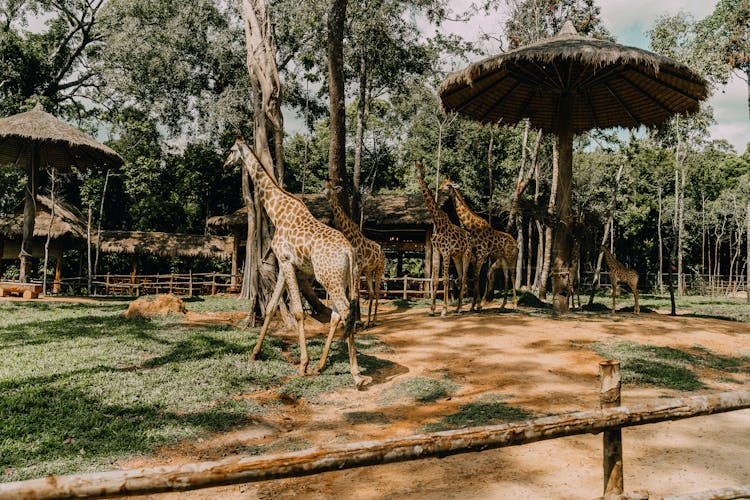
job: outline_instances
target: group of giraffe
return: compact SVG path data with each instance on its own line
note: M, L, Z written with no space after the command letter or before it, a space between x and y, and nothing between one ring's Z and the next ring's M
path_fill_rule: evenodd
M358 390L372 380L359 372L354 341L355 322L359 306L359 278L365 275L369 299L367 327L376 321L379 295L385 264L385 256L381 246L365 237L358 225L347 214L336 195L339 188L326 181L324 190L332 210L338 231L317 220L302 201L282 188L243 139L238 138L230 150L224 166L241 164L251 177L261 202L275 229L271 247L278 261L279 272L272 296L267 305L258 340L250 356L251 362L259 355L273 316L286 289L289 301L289 309L296 321L300 347L299 374L319 373L325 366L335 331L339 323L344 319L344 338L347 344L351 372ZM495 272L502 267L505 275L503 307L506 303L508 282L513 283L518 252L515 237L497 230L471 210L454 184L448 179L437 189L451 197L463 228L455 225L437 203L425 182L423 166L417 161L416 168L418 181L426 204L434 223L432 238L432 275L431 314L435 313L437 292L440 276L443 281L443 317L447 314L449 270L451 260L455 263L461 282L456 313L461 310L469 266L474 263L474 292L471 310L480 310L479 275L485 261L490 260L485 301L492 299ZM320 360L312 371L308 371L309 358L306 347L304 317L298 281L309 282L313 277L328 291L331 307L329 329ZM632 278L626 269L616 276L632 285ZM513 303L517 304L516 288L512 285ZM604 252L611 267L610 255Z
M505 277L505 281L502 308L507 302L507 288L510 281L513 294L513 304L517 306L517 295L513 285L518 252L516 239L509 234L496 230L485 220L472 211L454 184L447 178L437 190L447 194L453 201L462 228L452 223L447 213L438 205L424 180L424 169L421 162L416 162L415 166L420 187L426 205L433 219L434 229L431 239L432 249L432 276L431 313L434 313L438 286L441 275L443 283L443 309L440 316L447 315L449 266L452 260L455 265L461 282L456 313L460 312L465 290L469 265L474 262L474 275L473 300L470 310L480 310L482 306L479 289L480 272L485 262L490 261L484 302L489 302L494 292L494 280L497 270L502 267Z

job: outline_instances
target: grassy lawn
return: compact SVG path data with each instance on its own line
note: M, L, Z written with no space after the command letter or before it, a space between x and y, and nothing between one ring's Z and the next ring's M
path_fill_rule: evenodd
M281 340L272 336L265 341L259 361L249 365L246 358L257 340L257 330L241 330L230 326L184 327L180 315L144 320L127 320L121 316L128 302L73 303L69 302L20 302L0 301L0 346L4 361L0 366L0 481L13 481L46 475L111 469L117 461L134 456L152 454L158 447L197 438L245 424L254 416L262 415L266 408L236 395L274 386L283 397L314 399L318 394L353 385L345 346L334 342L325 371L318 377L294 377L300 349L294 344L285 356ZM370 355L387 349L382 342L365 334L357 338L359 364L365 372L390 363ZM243 310L244 303L232 298L211 297L186 300L187 310L199 312ZM308 340L311 367L322 353L323 339Z
M247 391L253 384L246 365L247 353L255 341L255 333L224 326L183 329L177 316L144 322L121 318L126 302L81 304L39 301L35 302L0 302L0 348L4 354L0 368L0 480L4 481L109 467L119 458L152 452L158 446L230 428L247 421L248 417L262 412L263 408L245 401L229 398L231 394Z

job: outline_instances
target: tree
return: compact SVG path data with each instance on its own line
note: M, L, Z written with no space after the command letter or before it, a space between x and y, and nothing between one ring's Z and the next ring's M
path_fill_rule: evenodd
M344 31L346 19L347 0L331 0L328 11L327 22L328 85L329 89L329 109L330 117L329 121L330 133L329 160L328 164L329 178L334 186L338 186L342 188L338 193L340 205L346 209L345 211L350 215L349 204L350 183L346 174L346 137L345 114L344 61Z

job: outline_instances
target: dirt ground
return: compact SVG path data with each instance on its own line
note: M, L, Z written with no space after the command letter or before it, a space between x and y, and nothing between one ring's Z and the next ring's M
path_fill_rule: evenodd
M234 454L239 447L266 444L283 439L318 445L418 434L420 426L457 411L459 407L488 393L505 396L507 404L535 412L540 415L598 408L598 363L601 359L588 346L597 341L628 341L681 348L700 346L722 355L750 354L750 325L735 322L649 313L639 317L625 313L590 316L573 315L557 321L524 309L462 314L445 318L427 316L427 309L400 309L388 304L382 307L378 325L366 331L392 348L376 354L395 363L386 373L371 374L375 381L362 392L346 387L314 401L283 401L254 425L204 441L163 449L156 457L120 464L127 468L218 459ZM345 498L368 499L395 498L423 499L446 498L476 499L497 498L595 498L602 493L601 436L583 435L491 451L333 472L308 477L270 481L148 497L161 499L266 498ZM731 413L624 429L625 491L648 491L652 498L750 483L750 409ZM411 402L384 404L381 396L399 380L416 377L449 378L460 386L454 396L423 405ZM669 389L625 386L623 393L623 405L662 398L690 395ZM748 376L744 374L744 385L722 381L721 373L706 371L700 375L707 388L696 393L735 390L748 386ZM384 418L378 422L348 423L344 415L350 412L380 412ZM263 401L274 398L275 394L263 392L238 395Z

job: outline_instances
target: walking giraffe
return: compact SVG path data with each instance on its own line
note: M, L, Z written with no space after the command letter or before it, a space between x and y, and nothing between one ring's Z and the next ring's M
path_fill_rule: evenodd
M315 219L301 200L283 190L243 139L237 138L224 165L241 163L248 172L257 189L264 208L275 228L271 247L279 263L279 273L272 296L266 308L264 321L255 347L250 357L252 362L259 353L273 315L286 287L290 303L290 309L297 323L300 348L299 374L306 374L309 361L305 340L304 315L296 274L314 277L327 291L332 303L332 311L328 334L320 360L313 373L318 373L324 368L335 331L341 319L345 317L344 334L348 347L351 374L358 389L369 382L372 378L361 376L358 368L354 340L354 312L358 274L353 248L343 234Z
M365 237L359 227L346 213L340 203L336 193L341 190L340 185L334 188L330 181L325 181L324 191L332 209L336 226L346 237L352 245L355 253L355 257L360 274L364 276L367 284L369 301L366 327L376 323L379 295L385 264L385 254L379 244ZM373 312L373 300L374 302L374 315Z
M468 232L452 223L446 213L438 206L424 180L424 170L421 162L416 162L417 178L427 207L431 214L435 227L431 240L432 244L432 275L431 314L435 313L435 306L441 259L442 261L442 273L444 292L441 317L445 317L447 313L449 272L450 263L452 259L460 276L461 283L456 313L460 312L467 279L468 268L473 256L473 242Z
M515 287L515 270L518 253L517 240L509 234L492 228L488 222L471 210L464 198L450 179L446 179L441 185L439 190L447 193L453 200L459 220L472 236L476 249L476 259L474 289L474 297L472 308L481 309L479 289L479 274L486 260L491 259L491 264L488 270L487 287L484 298L484 302L490 302L494 293L495 274L501 266L504 273L504 286L502 307L506 306L508 282L510 281L513 294L513 305L517 306L517 297Z
M612 287L612 312L615 313L615 300L618 283L626 283L632 291L634 296L634 313L639 315L638 290L637 286L639 277L638 272L633 269L629 269L622 265L603 244L600 248L603 253L609 268L609 274Z

